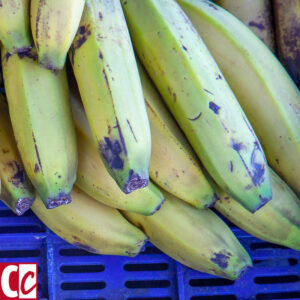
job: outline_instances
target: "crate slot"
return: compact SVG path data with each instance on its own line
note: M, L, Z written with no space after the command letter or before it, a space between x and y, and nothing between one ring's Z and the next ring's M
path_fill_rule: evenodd
M147 246L145 250L139 254L145 255L143 254L162 254L164 253L157 248L153 246Z
M0 251L0 258L20 258L35 257L39 257L41 253L42 252L38 249L34 249L36 250L10 250Z
M124 270L127 271L131 272L138 271L163 271L168 270L169 266L167 263L145 263L143 264L127 264L124 266Z
M170 286L171 284L169 280L141 280L137 281L137 280L135 281L127 281L125 282L125 286L128 288L134 289L143 288L165 288Z
M65 273L99 273L104 271L105 269L104 265L64 265L60 267L60 272Z
M11 217L20 218L20 216L16 215L13 211L9 210L0 210L0 218L3 217ZM34 213L30 210L29 210L21 217L35 217Z
M189 299L192 300L204 300L208 299L217 300L237 300L237 297L234 295L216 295L210 296L212 295L207 295L205 296L194 296Z
M102 281L98 281L100 282L65 282L61 284L61 289L64 290L101 290L105 288L106 287L106 283Z
M289 249L286 247L281 245L271 244L273 243L263 242L259 243L255 242L257 243L252 243L250 246L251 250L264 249Z
M199 287L216 286L226 286L233 285L234 283L234 281L222 278L209 278L205 279L191 279L189 282L190 286L195 287Z
M172 300L172 298L170 297L161 297L157 296L159 297L132 297L126 299L128 300Z
M59 250L59 254L62 256L95 256L98 254L91 253L86 251L82 249L76 248L70 248L68 249L61 249Z
M265 293L257 294L256 297L257 300L267 300L284 299L299 299L300 297L300 292L282 292L278 293Z
M294 258L283 258L277 257L279 258L267 259L257 259L253 260L253 265L256 267L283 267L294 266L298 264L298 260Z
M45 232L46 230L46 229L38 225L34 225L26 226L28 225L24 225L20 226L14 226L0 227L0 234L5 234L10 233L8 234L15 233L38 233Z
M293 275L287 275L285 276L282 275L278 276L270 276L258 277L254 278L254 282L258 284L274 284L291 283L297 282L300 280L299 276Z

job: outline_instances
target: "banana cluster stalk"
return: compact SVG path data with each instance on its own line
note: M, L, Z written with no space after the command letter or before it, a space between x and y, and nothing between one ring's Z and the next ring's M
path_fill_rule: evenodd
M274 0L274 9L276 32L276 38L278 53L279 58L288 71L291 76L299 87L300 87L300 21L300 0Z
M0 0L0 40L7 50L7 51L11 53L20 52L25 52L32 47L32 40L30 28L30 21L29 17L30 7L30 0Z
M135 48L146 69L175 117L204 166L213 178L225 191L237 198L244 207L253 212L260 208L271 199L272 194L268 169L264 153L256 136L234 95L210 53L183 11L174 0L151 0L147 1L131 0L122 0L123 7Z
M67 78L65 70L61 71L56 74L40 66L37 61L37 56L34 49L25 53L11 55L2 47L2 65L6 92L14 135L27 174L47 208L52 208L71 202L70 193L76 178L77 162L77 150L75 130L70 107Z
M99 1L87 0L78 31L70 51L70 57L77 82L95 143L108 171L125 193L130 193L137 189L143 188L148 185L149 174L148 169L151 151L151 138L149 124L137 67L131 42L126 23L119 0Z
M143 230L153 244L165 253L176 260L189 267L200 271L234 280L241 276L252 264L251 260L248 254L225 223L214 213L210 210L198 210L169 194L165 193L166 200L159 211L152 216L144 216L129 212L123 212L126 218L135 225Z
M240 228L261 239L269 242L283 245L300 251L300 201L297 197L284 181L273 171L270 169L271 180L273 193L273 198L267 204L254 214L250 213L237 202L224 192L221 192L221 199L215 203L215 208L228 219Z
M67 242L92 253L112 255L135 256L142 250L147 239L143 232L131 224L122 216L118 210L106 206L94 200L86 194L81 191L75 186L71 192L72 202L66 206L61 206L53 210L47 210L38 196L36 200L32 206L32 210L43 223L59 236Z
M20 157L14 137L7 105L4 99L0 93L0 165L1 189L1 199L12 211L18 215L24 214L31 206L35 198L35 191L26 174Z
M63 69L66 61L66 56L77 31L83 11L85 0L52 0L48 1L42 0L31 0L30 13L31 28L34 41L38 54L38 58L41 65L46 68L52 70L58 70Z
M198 31L211 52L229 83L253 127L263 147L270 165L296 192L300 195L300 97L299 90L280 63L269 49L239 20L222 8L207 1L201 0L177 0L180 4Z
M273 24L273 17L271 4L271 0L214 0L215 3L221 6L235 16L240 20L247 26L267 45L272 52L275 52L275 40Z

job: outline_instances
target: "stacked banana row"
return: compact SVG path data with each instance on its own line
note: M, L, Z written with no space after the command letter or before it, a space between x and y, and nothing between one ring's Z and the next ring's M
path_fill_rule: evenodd
M242 229L264 240L300 250L300 170L300 94L298 88L274 55L274 36L268 14L263 14L264 22L245 18L244 22L257 30L261 26L268 29L260 37L269 45L270 49L245 25L230 13L210 1L201 0L67 0L2 0L0 6L0 31L2 67L6 98L0 94L0 172L2 188L1 198L16 214L21 215L31 207L35 214L53 231L70 243L94 253L134 256L143 250L147 238L169 256L194 269L235 280L252 265L251 259L229 228L211 208L212 207ZM233 2L223 0L218 4L241 13L248 10L234 7ZM259 4L250 10L255 16L270 7ZM277 14L286 17L277 0Z

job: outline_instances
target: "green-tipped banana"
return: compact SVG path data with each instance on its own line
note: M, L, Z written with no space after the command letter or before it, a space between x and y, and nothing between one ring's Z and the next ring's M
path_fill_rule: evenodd
M270 169L271 180L273 193L273 198L262 208L254 214L250 213L245 209L236 201L223 192L221 194L221 199L215 203L215 207L218 211L236 225L244 230L257 237L272 243L280 244L300 251L300 201L297 197L284 181L273 171Z
M99 1L87 0L79 28L70 52L70 56L74 72L95 143L108 171L125 193L130 193L137 189L147 186L149 177L148 168L151 151L151 140L149 124L136 63L126 23L119 0Z
M143 230L153 244L165 253L176 260L189 267L200 271L227 278L232 280L236 279L252 265L251 259L246 251L239 242L226 224L214 213L210 210L198 210L171 195L166 193L166 200L159 211L152 216L147 217L128 212L123 212L126 218L135 225Z
M0 3L0 40L2 43L10 53L21 52L25 52L32 47L32 40L31 36L29 15L30 13L30 0L2 0Z
M2 201L11 208L14 213L21 215L29 209L35 198L34 188L27 177L18 151L10 121L8 108L2 95L0 93L0 174L2 187L0 196Z
M48 1L42 0L31 0L30 14L32 35L37 49L39 61L42 66L51 70L59 70L63 68L65 64L67 54L77 31L83 11L85 0L52 0Z
M38 63L36 53L32 50L25 53L11 55L2 47L2 62L4 81L12 125L18 148L27 174L47 208L53 208L59 205L69 203L71 199L69 194L76 179L77 159L76 137L70 108L67 79L65 70L55 73L41 67Z
M249 210L254 212L270 200L272 195L269 175L265 158L263 151L248 121L235 97L205 45L179 5L173 0L150 0L146 1L132 0L122 0L124 10L126 18L136 50L143 63L170 109L199 157L209 173L222 188L239 200L241 204Z
M299 91L285 70L273 54L247 27L231 14L210 2L201 0L178 0L198 31L211 52L229 83L253 127L262 145L269 163L272 168L300 195L300 95Z
M33 211L43 223L63 239L72 244L92 253L113 255L132 256L136 256L143 248L147 237L137 228L132 225L115 209L106 206L96 201L81 191L76 187L74 187L71 194L72 199L72 203L66 206L61 206L54 210L47 210L38 196L32 207Z

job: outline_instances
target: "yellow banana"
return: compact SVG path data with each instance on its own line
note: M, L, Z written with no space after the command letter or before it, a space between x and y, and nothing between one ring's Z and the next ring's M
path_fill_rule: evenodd
M273 17L271 4L271 0L214 0L215 3L221 6L239 19L255 33L269 48L273 53L275 50L275 41L273 23Z
M92 253L114 255L135 256L143 249L146 239L145 235L137 228L132 225L115 209L106 206L96 201L81 191L75 186L71 192L72 202L66 206L61 206L54 210L47 210L38 196L36 200L32 206L32 210L43 223L63 239L72 244Z
M32 40L31 36L29 15L30 11L30 0L0 0L0 40L2 43L10 53L21 52L25 52L32 47Z
M123 7L128 25L135 48L145 67L188 139L204 166L216 182L225 190L239 200L242 205L253 212L265 204L272 197L270 180L264 153L249 123L235 97L205 45L178 4L173 0L150 0L146 1L132 0L122 0Z
M14 137L9 116L8 108L3 96L0 93L0 174L2 187L1 192L1 199L5 204L11 208L14 213L21 215L29 209L35 198L35 193L32 185L26 175L17 147Z
M38 63L36 53L33 49L25 53L10 55L3 47L2 52L2 62L4 81L12 125L18 148L27 174L46 206L50 209L62 204L68 204L71 200L69 194L76 179L77 159L76 137L70 108L67 79L65 70L55 73L41 67Z
M149 174L148 169L151 151L151 138L149 124L134 54L125 20L119 0L99 1L87 0L79 28L71 49L70 54L74 72L95 143L108 171L125 193L130 193L137 189L143 188L148 185Z
M296 86L270 50L241 22L223 9L207 1L201 0L178 0L198 31L214 57L238 99L261 142L269 163L272 168L300 195L300 93Z
M30 14L32 35L37 49L40 64L47 69L54 70L62 69L65 64L67 54L77 31L83 11L85 0L52 0L48 1L42 0L31 0Z
M248 254L225 223L215 214L210 210L198 210L169 194L165 193L166 200L159 211L152 216L143 216L129 212L122 212L129 221L143 230L153 244L166 254L185 265L194 269L233 280L236 279L252 265L251 260Z
M300 86L300 20L300 0L274 0L274 11L276 30L276 36L277 46L279 58L287 70L298 86Z
M239 203L223 192L221 194L221 199L215 203L215 207L218 211L236 225L244 230L257 237L272 243L280 244L300 251L300 201L297 197L284 181L273 171L270 169L271 180L273 193L273 198L262 208L254 214L250 213L239 204Z

